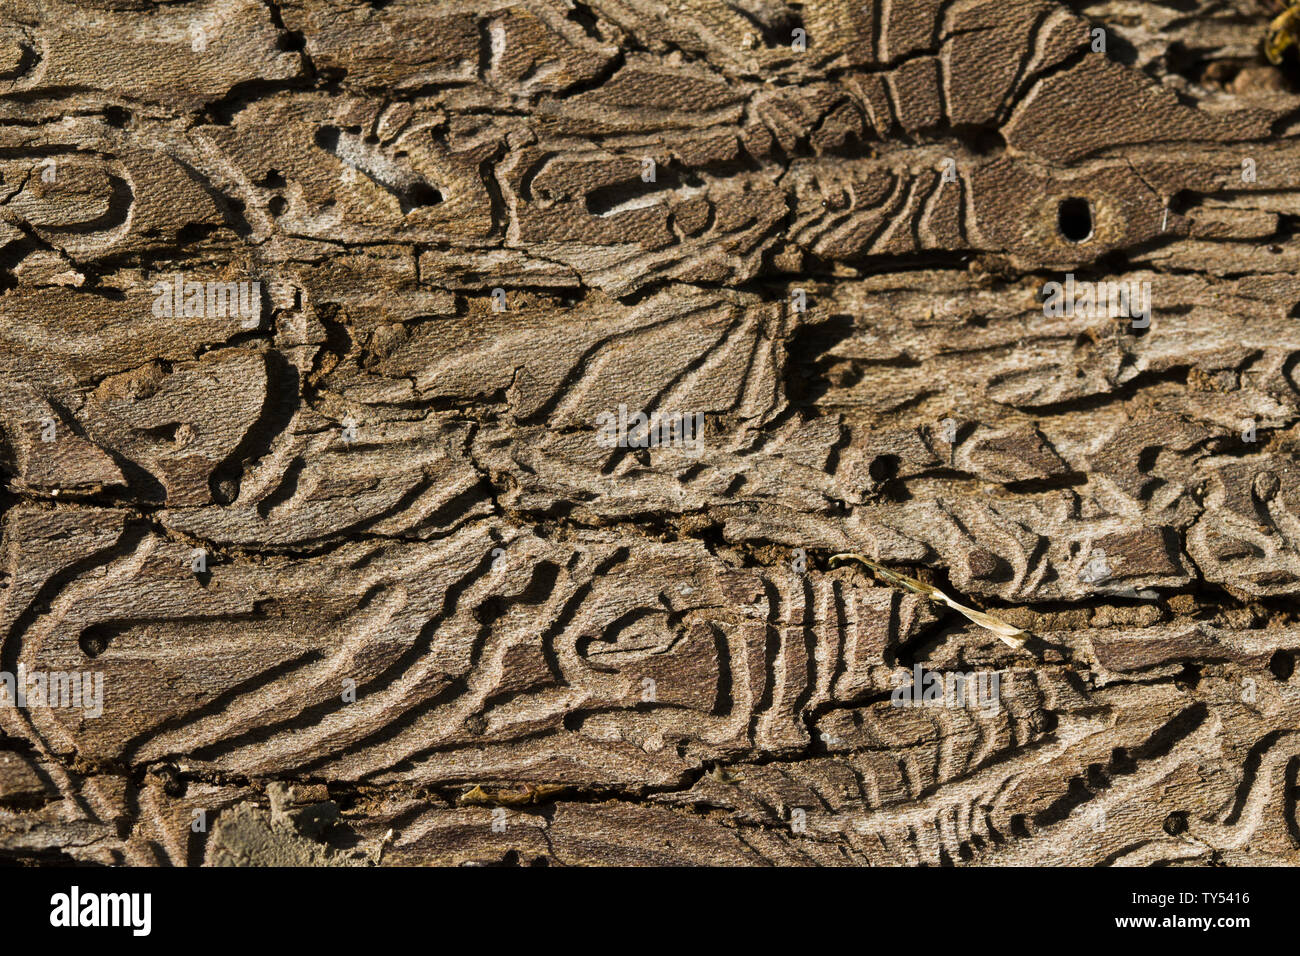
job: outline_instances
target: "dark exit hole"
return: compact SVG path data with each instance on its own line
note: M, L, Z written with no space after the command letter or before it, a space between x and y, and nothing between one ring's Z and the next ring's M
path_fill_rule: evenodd
M442 202L442 195L437 189L423 182L418 181L411 184L406 191L403 203L403 212L409 212L411 208L436 205Z
M868 469L870 477L877 483L883 483L891 480L897 476L901 460L895 455L881 455L871 462Z
M1093 224L1090 204L1086 199L1076 198L1069 198L1061 201L1058 211L1058 228L1062 236L1070 242L1082 243L1093 235Z
M1285 651L1279 650L1273 654L1268 665L1271 672L1279 681L1288 681L1295 671L1295 661L1293 656Z

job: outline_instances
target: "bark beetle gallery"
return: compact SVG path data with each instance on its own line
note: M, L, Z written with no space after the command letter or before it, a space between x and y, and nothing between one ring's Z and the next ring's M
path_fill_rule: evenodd
M1282 4L1253 0L1112 3L1081 0L691 0L665 8L648 0L190 0L6 0L0 7L0 525L0 859L41 863L1057 864L1298 862L1300 503L1300 97Z

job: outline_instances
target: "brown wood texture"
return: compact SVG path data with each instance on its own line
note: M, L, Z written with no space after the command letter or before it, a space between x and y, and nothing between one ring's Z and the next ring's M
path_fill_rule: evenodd
M0 860L42 863L1073 865L1299 863L1300 653L1300 101L1295 57L1271 67L1260 48L1278 5L1256 0L1095 2L1040 0L681 0L390 0L2 0L0 21L0 672L102 676L102 714L86 706L0 705ZM1086 310L1048 315L1045 288L1068 279L1149 288L1150 322ZM895 706L917 669L997 676L997 706ZM836 552L857 552L1031 633L1023 648L854 564L829 567ZM703 422L652 447L603 443L600 423L621 410Z

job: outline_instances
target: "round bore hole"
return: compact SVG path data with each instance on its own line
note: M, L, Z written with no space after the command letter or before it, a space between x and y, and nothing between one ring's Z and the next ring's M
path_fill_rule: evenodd
M1058 211L1058 227L1062 236L1070 242L1081 243L1092 237L1093 231L1092 211L1088 200L1080 198L1069 198L1061 201Z
M1288 681L1295 671L1295 661L1293 655L1279 649L1271 658L1268 665L1271 672L1279 681Z
M874 459L868 467L870 477L877 483L882 483L891 480L897 476L899 470L900 460L896 455L881 455Z

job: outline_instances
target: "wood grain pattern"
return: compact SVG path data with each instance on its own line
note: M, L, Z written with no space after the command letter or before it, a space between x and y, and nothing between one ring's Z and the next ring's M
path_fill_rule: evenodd
M0 706L0 859L38 863L402 865L419 864L1137 865L1298 863L1300 504L1300 112L1295 55L1273 68L1260 51L1273 6L1260 0L1113 3L1096 0L690 0L671 9L643 0L189 0L6 0L0 22L0 673L102 674L103 707ZM860 551L1033 634L1023 650L938 606L826 559ZM1045 285L1069 281L1150 284L1150 324L1093 312L1046 315ZM895 706L915 671L997 675L996 708ZM700 420L703 431L646 447L601 440L620 412Z

